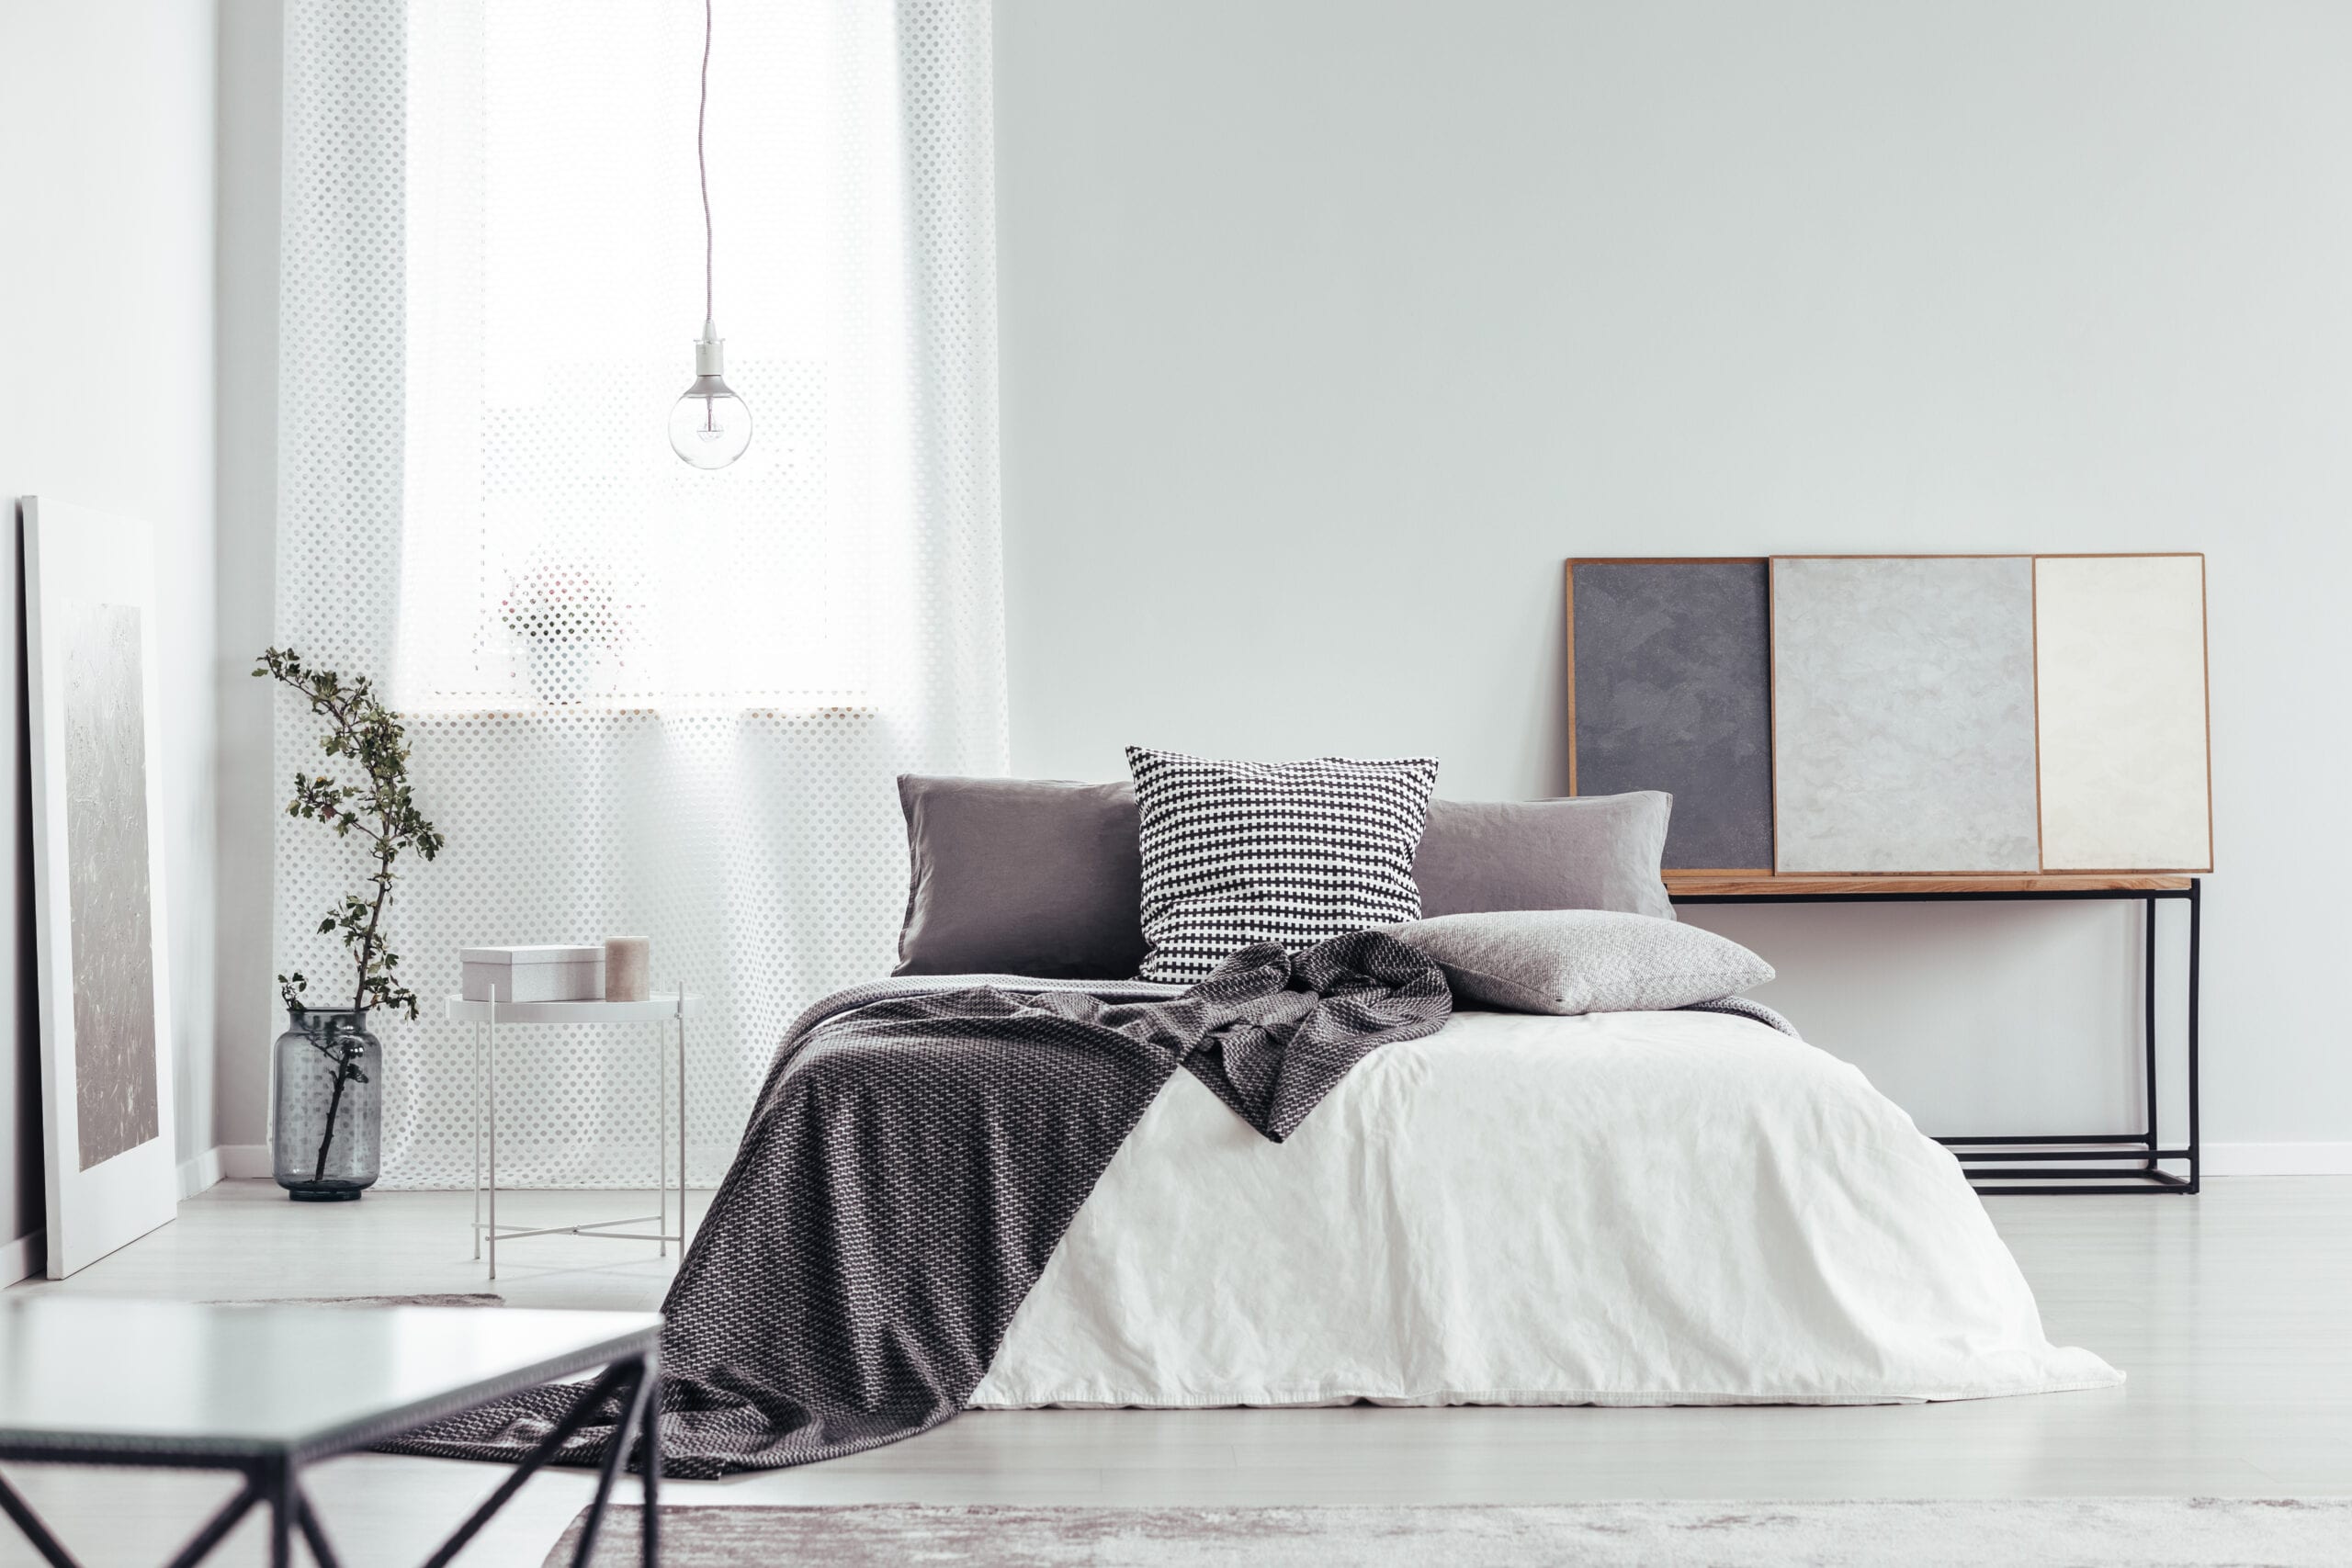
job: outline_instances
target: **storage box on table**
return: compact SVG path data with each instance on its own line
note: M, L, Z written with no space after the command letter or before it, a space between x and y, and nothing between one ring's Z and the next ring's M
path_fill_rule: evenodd
M501 1003L601 1000L605 986L605 955L602 944L547 944L460 948L461 996L469 1000L495 1000Z

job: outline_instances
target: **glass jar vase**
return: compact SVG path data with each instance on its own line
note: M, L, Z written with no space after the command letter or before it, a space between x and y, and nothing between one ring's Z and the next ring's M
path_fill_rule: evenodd
M356 1201L379 1174L382 1070L382 1046L368 1027L368 1010L291 1008L288 1027L275 1043L272 1135L275 1178L291 1200L311 1201Z

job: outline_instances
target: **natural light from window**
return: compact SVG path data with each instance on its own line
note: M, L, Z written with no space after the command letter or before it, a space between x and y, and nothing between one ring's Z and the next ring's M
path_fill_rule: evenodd
M704 11L699 0L500 0L411 8L408 64L407 434L398 694L410 711L797 709L861 705L873 682L870 589L893 516L907 507L911 400L903 331L907 236L896 193L901 138L888 8L858 4L718 6L707 135L717 241L716 310L730 382L751 405L756 434L741 460L716 474L691 470L669 450L663 422L694 373L690 343L703 320L703 222L694 147Z

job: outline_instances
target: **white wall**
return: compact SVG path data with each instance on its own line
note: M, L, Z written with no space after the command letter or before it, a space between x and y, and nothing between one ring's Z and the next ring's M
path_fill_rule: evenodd
M2209 553L2218 845L2206 954L2207 1137L2230 1142L2352 1140L2352 1028L2335 999L2352 836L2341 830L2352 486L2352 7L2270 4L1567 4L1561 0L1000 0L996 22L1004 498L1016 772L1115 777L1125 740L1246 756L1434 751L1455 797L1526 797L1564 788L1560 563L1568 555L2204 548ZM2132 914L2108 908L1715 911L1784 971L1766 994L1939 1132L2121 1127L2132 1104Z
M164 599L161 615L164 821L156 825L166 857L178 1151L187 1159L213 1144L215 702L214 616L214 9L197 0L54 0L0 6L0 502L9 525L0 611L16 677L0 682L0 734L11 735L12 764L0 772L0 812L15 897L0 905L0 961L11 1003L13 1069L0 1074L0 1235L18 1237L41 1224L38 1069L23 716L21 587L13 498L37 493L146 521L153 528Z
M252 656L273 642L277 471L278 294L283 0L220 0L218 310L219 343L218 717L220 734L217 910L219 924L215 1138L224 1146L256 1150L266 1139L267 1046L283 1025L273 978L272 898L275 822L284 795L274 767L271 699L266 682L251 679Z

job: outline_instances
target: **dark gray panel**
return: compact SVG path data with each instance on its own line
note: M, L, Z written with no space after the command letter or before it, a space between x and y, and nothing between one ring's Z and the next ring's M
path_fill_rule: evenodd
M1582 795L1659 788L1675 797L1664 864L1669 868L1764 869L1773 866L1769 587L1766 563L1761 561L1578 562L1573 571L1576 791Z

